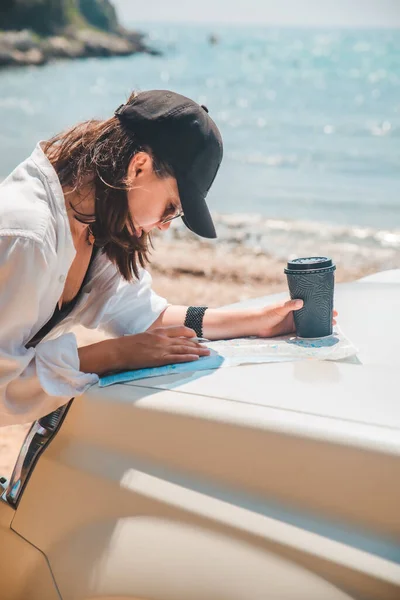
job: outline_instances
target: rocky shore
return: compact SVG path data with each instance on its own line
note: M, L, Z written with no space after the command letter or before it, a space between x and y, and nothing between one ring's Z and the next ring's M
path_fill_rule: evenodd
M72 29L60 35L54 35L41 37L29 29L18 31L8 31L0 32L0 67L12 67L32 65L37 66L56 59L73 59L89 57L101 57L130 55L139 52L143 52L151 54L159 54L158 51L147 46L144 40L144 34L137 32L131 32L109 33L92 29Z
M110 0L23 0L9 0L0 3L0 68L30 65L41 65L55 59L72 59L90 57L122 56L142 52L158 54L156 50L147 46L142 33L128 30L120 24L114 5Z

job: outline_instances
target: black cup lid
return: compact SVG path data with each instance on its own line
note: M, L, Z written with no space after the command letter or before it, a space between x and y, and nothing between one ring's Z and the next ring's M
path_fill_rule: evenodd
M331 258L325 257L307 257L303 258L297 258L287 262L287 270L307 270L328 268L334 266Z

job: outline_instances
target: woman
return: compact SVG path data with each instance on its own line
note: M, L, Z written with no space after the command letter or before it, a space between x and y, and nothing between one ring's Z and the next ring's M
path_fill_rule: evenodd
M224 311L202 307L171 306L151 290L151 277L145 269L150 233L155 228L166 231L174 218L181 217L189 228L200 236L214 238L215 231L205 198L218 170L222 157L222 141L218 130L205 107L175 93L164 91L135 93L107 121L90 121L79 125L45 143L40 143L29 158L17 167L0 188L0 425L27 422L49 413L70 399L81 394L107 372L196 360L210 352L194 336L216 339L250 335L273 336L293 331L292 311L301 308L302 301L289 301L281 305L257 310ZM78 349L75 337L69 330L76 322L90 328L102 327L113 338Z

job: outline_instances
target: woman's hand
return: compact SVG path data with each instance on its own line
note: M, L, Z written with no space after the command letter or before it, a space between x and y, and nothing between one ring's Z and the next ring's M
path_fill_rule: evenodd
M160 327L138 334L121 337L114 340L114 344L116 356L116 370L126 370L160 366L169 364L196 361L199 357L210 355L210 350L203 345L191 339L196 337L195 331L185 326L171 326L169 327Z
M169 326L154 328L143 333L104 340L90 345L78 348L78 354L80 361L80 370L87 373L95 373L101 376L107 373L118 371L160 366L169 364L196 361L199 357L210 355L209 349L196 341L191 340L197 336L193 330L184 326Z
M295 331L293 312L302 308L303 304L303 300L288 300L288 301L260 309L257 321L256 329L257 331L256 335L260 337L273 337L290 334ZM333 313L333 317L336 317L338 313L334 309ZM333 318L333 325L337 324L335 318Z

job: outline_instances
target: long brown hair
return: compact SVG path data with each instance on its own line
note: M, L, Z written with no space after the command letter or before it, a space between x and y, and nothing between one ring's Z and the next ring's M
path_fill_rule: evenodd
M149 146L139 143L134 134L123 127L117 117L114 116L107 120L91 120L83 122L51 138L44 146L44 151L56 171L62 186L77 191L90 181L95 193L95 215L89 219L96 243L117 267L123 278L129 281L139 277L139 263L143 268L149 261L149 247L151 243L150 235L143 233L140 238L130 233L134 227L129 211L127 199L127 171L131 159L138 151L145 151L152 155L154 172L160 177L174 176L170 166L156 157ZM128 104L134 97L134 92L128 100Z

